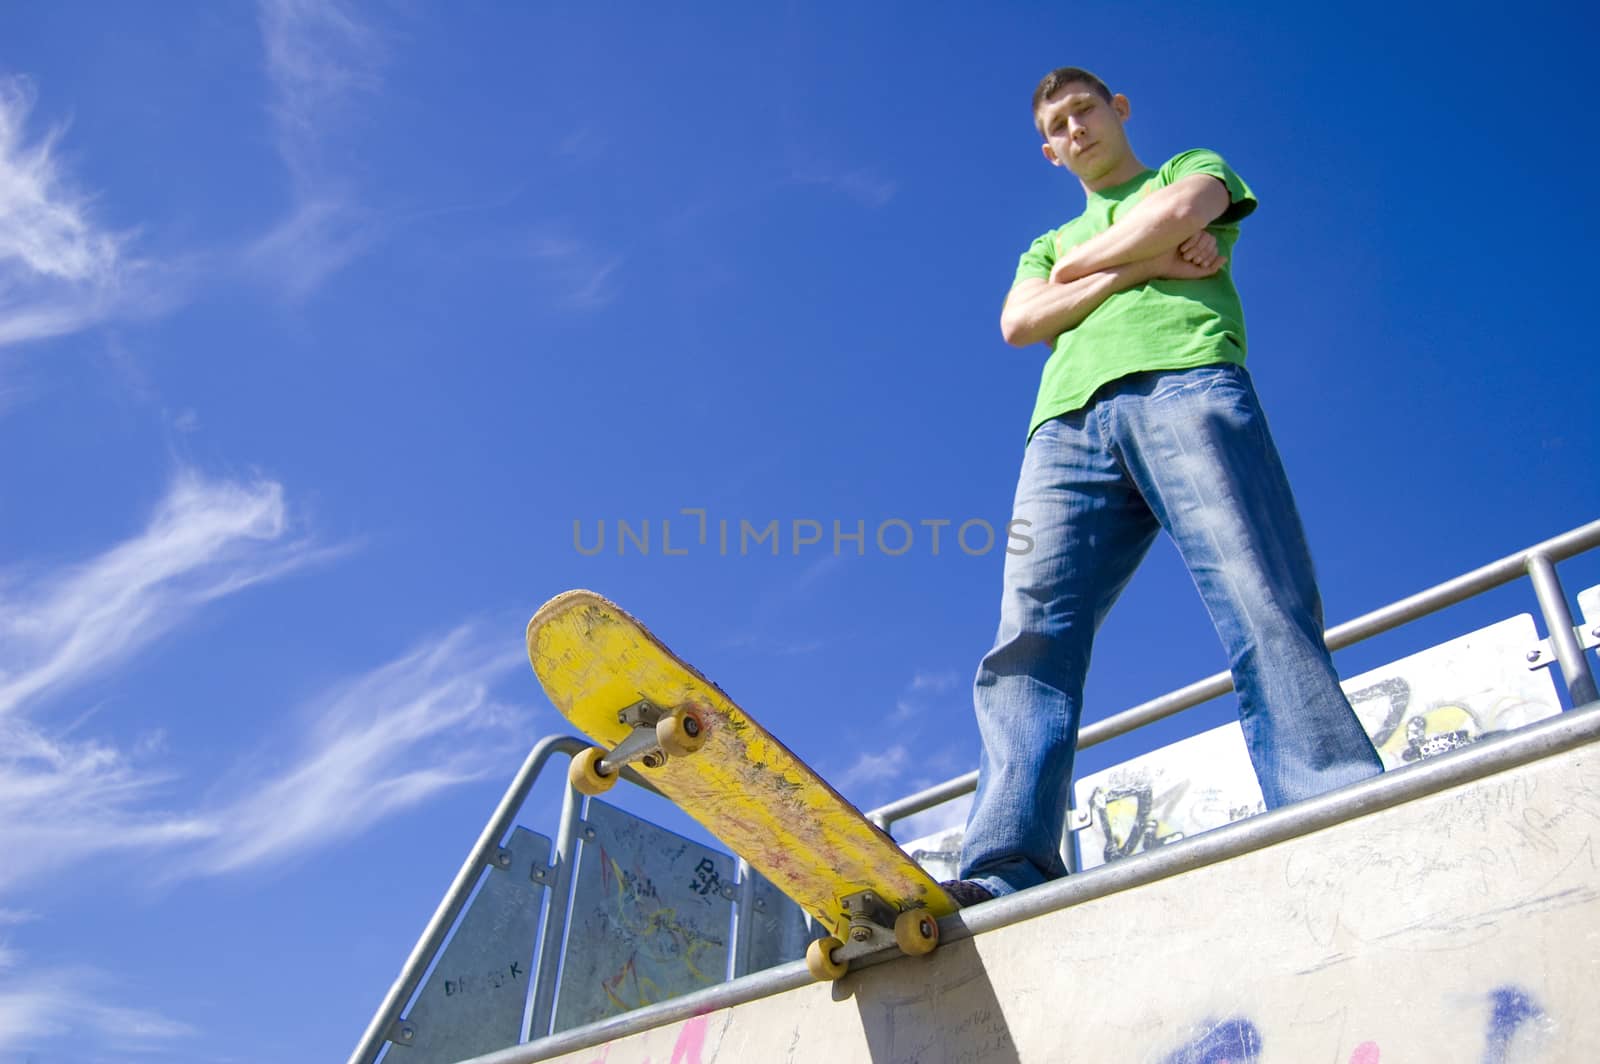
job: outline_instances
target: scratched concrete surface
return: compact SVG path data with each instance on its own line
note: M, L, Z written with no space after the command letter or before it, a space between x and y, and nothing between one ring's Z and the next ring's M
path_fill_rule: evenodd
M1250 854L944 947L928 958L905 958L848 976L837 985L814 985L557 1058L571 1064L688 1064L837 1061L882 1064L1085 1061L1097 1064L1241 1064L1252 1061L1375 1064L1428 1061L1510 1064L1600 1060L1600 1013L1592 999L1600 978L1600 888L1595 843L1600 827L1600 749L1591 746Z

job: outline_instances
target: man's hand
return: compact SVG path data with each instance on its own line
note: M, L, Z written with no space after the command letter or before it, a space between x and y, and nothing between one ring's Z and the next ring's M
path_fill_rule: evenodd
M1227 258L1216 254L1215 240L1211 241L1209 253L1198 254L1203 264L1198 264L1192 260L1197 254L1193 251L1186 253L1184 248L1193 243L1198 237L1164 254L1148 260L1150 279L1202 279L1214 275L1228 262ZM1203 232L1198 236L1209 236Z
M1194 266L1209 267L1218 257L1218 246L1215 237L1206 230L1203 229L1178 246L1178 251L1183 258Z

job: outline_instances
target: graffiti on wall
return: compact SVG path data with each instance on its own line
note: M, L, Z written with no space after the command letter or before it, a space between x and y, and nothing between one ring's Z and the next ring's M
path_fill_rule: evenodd
M1561 710L1555 682L1548 669L1529 669L1527 654L1540 640L1531 614L1521 614L1346 680L1343 688L1388 769L1451 751L1485 737L1553 715Z
M1558 1026L1528 990L1516 985L1504 985L1466 999L1463 1017L1445 1016L1446 1021L1476 1025L1482 1033L1477 1060L1480 1064L1531 1064L1552 1059L1560 1047ZM1285 1058L1270 1045L1270 1023L1267 1033L1246 1015L1200 1021L1181 1045L1144 1058L1162 1064L1261 1064ZM652 1056L638 1040L620 1041L601 1047L596 1055L586 1058L583 1064L710 1064L722 1046L706 1044L711 1036L711 1015L700 1015L648 1037L658 1047L664 1047L666 1034L673 1038L668 1057ZM1380 1039L1366 1038L1348 1049L1330 1046L1324 1058L1356 1064L1403 1064L1413 1058L1385 1057ZM795 1029L790 1052L802 1045L804 1031ZM723 1022L715 1039L718 1043L731 1027ZM1448 1003L1443 1003L1445 1013L1453 1011Z
M1078 817L1074 822L1084 869L1146 851L1264 811L1265 805L1237 723L1197 735L1079 780L1075 786Z
M1262 1040L1259 1032L1253 1023L1241 1016L1219 1021L1209 1021L1203 1025L1205 1029L1203 1033L1165 1058L1162 1064L1246 1064L1260 1059Z
M562 1030L674 997L720 982L726 975L729 951L728 932L731 903L721 885L734 877L731 858L599 802L589 802L585 838L576 873L577 884L556 1005L555 1030Z
M704 1057L705 1044L709 1023L709 1016L701 1015L685 1021L679 1026L671 1053L665 1064L708 1064ZM612 1060L611 1054L616 1044L608 1044L602 1048L599 1056L591 1058L584 1064L625 1064L622 1059ZM630 1064L635 1060L640 1064L658 1064L648 1055L637 1058L628 1058Z
M629 948L612 972L601 977L600 984L616 1011L626 1011L663 1000L662 987L653 974L661 971L684 972L692 982L708 986L722 979L727 946L723 935L707 935L703 929L679 918L678 908L663 902L653 881L640 869L626 869L602 847L601 851L603 920Z
M1480 1014L1483 1033L1481 1064L1529 1064L1546 1058L1544 1054L1555 1046L1555 1023L1538 1004L1530 992L1516 985L1505 985L1472 999L1470 1009ZM1272 1057L1260 1031L1251 1020L1238 1016L1222 1020L1208 1020L1198 1025L1199 1032L1175 1050L1160 1058L1163 1064L1258 1064ZM1385 1064L1380 1043L1370 1039L1357 1044L1347 1057L1349 1064Z
M1527 652L1539 640L1532 616L1522 614L1354 677L1343 688L1388 769L1449 752L1488 736L1559 713L1560 701L1549 669L1528 669ZM1140 853L1261 812L1266 808L1237 722L1185 739L1078 781L1075 786L1076 829L1083 868Z

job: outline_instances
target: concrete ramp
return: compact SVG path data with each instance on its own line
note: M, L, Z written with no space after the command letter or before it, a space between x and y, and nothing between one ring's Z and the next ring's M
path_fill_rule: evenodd
M1360 814L1303 833L1320 813L1292 807L961 914L945 923L948 941L930 958L887 958L832 985L800 985L792 972L771 984L792 987L562 1055L554 1038L483 1060L551 1059L581 1064L650 1064L1036 1062L1404 1064L1600 1060L1600 857L1600 748L1594 744L1596 706L1526 729L1561 738L1514 767L1474 773L1470 764L1504 764L1488 746L1532 742L1515 734L1352 788ZM1330 809L1353 804L1348 794L1324 796ZM1007 921L990 929L985 914L1003 910Z

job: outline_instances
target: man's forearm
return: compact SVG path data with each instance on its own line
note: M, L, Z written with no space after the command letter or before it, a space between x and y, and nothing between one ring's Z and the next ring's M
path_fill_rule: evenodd
M1063 332L1075 327L1112 295L1150 280L1152 260L1102 270L1064 284L1041 281L1033 285L1012 290L1001 316L1001 329L1006 342L1017 347L1052 341Z
M1197 233L1226 211L1230 202L1226 187L1217 179L1204 175L1191 175L1172 185L1153 191L1108 229L1062 254L1055 264L1052 279L1059 282L1084 277L1096 272L1162 255Z

